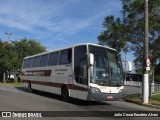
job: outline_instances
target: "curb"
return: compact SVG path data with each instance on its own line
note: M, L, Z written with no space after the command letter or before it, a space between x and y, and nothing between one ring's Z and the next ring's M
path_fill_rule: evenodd
M129 100L127 99L123 99L124 101L136 104L144 106L149 107L160 109L160 105L156 104L144 104L138 101Z

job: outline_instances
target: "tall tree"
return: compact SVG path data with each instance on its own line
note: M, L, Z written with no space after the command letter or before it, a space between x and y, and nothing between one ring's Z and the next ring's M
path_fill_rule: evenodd
M143 50L144 36L144 0L122 0L123 9L122 12L127 25L126 27L130 29L130 33L128 34L127 35L129 41L132 45L131 48L133 52L134 50L134 55L136 59L134 60L136 67L138 71L141 70L142 72L143 56ZM154 65L157 64L157 60L160 59L160 48L158 44L159 42L160 44L160 31L159 33L160 23L160 1L158 0L149 0L149 40L149 55L151 60L152 66L156 66Z
M14 71L14 73L17 69L21 68L22 62L24 57L31 55L37 54L43 52L47 51L46 50L44 46L43 46L38 42L36 40L23 38L19 41L13 41L10 43L9 43L6 41L1 41L0 39L0 71L1 75L0 75L1 77L3 72L3 76L7 71Z
M122 2L122 8L123 6L122 13L123 19L121 20L118 18L115 19L114 16L107 16L104 21L103 25L105 28L104 32L101 33L98 37L100 43L107 44L112 47L115 47L118 42L123 43L118 46L117 45L119 51L122 50L126 52L126 51L125 47L129 45L130 49L134 52L135 59L134 61L137 72L142 72L143 57L143 53L144 47L143 49L144 33L144 0L121 0ZM152 66L156 65L158 60L160 60L160 45L158 45L160 42L160 15L160 0L149 0L149 55L151 60Z
M15 50L17 54L19 59L18 60L21 65L22 62L24 57L36 54L41 53L46 51L45 47L40 44L40 43L33 39L30 39L24 38L19 41L14 41L10 44L12 44L12 48L14 52ZM21 67L20 65L19 67Z
M103 27L106 29L98 36L99 44L103 45L107 45L116 49L119 51L121 51L124 46L126 45L126 41L124 39L124 30L123 21L120 20L120 18L116 18L115 20L114 16L107 16L104 21L103 23Z
M13 70L16 65L17 67L18 63L18 57L16 53L16 52L11 49L11 44L10 44L6 41L2 42L1 40L0 43L0 52L1 50L0 55L0 62L1 70L5 71L9 70Z

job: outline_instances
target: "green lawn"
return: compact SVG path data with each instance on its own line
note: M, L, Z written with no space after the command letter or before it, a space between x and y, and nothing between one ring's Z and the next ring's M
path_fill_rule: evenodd
M139 94L132 94L128 95L124 98L131 100L135 99L133 100L139 100L141 95Z
M158 95L152 95L151 100L160 101L160 94L156 94Z
M136 103L141 103L141 94L130 94L132 95L128 95L125 97L126 101L128 101L126 100L132 101ZM159 104L160 106L160 94L155 94L157 95L153 95L152 94L151 99L149 102L152 104Z
M15 82L5 82L7 83L0 82L1 86L2 85L4 84L5 85L17 86L21 86L21 83L19 82L13 83Z

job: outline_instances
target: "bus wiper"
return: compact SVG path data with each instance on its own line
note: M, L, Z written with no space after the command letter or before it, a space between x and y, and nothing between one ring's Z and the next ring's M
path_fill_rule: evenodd
M99 79L95 81L97 82L96 83L99 85L100 85L104 86L106 81Z

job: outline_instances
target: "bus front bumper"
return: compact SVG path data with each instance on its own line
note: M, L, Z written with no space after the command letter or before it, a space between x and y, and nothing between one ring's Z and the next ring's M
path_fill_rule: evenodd
M91 88L88 92L87 100L90 101L120 101L118 100L122 99L123 95L123 92L117 93L105 93L92 91Z

